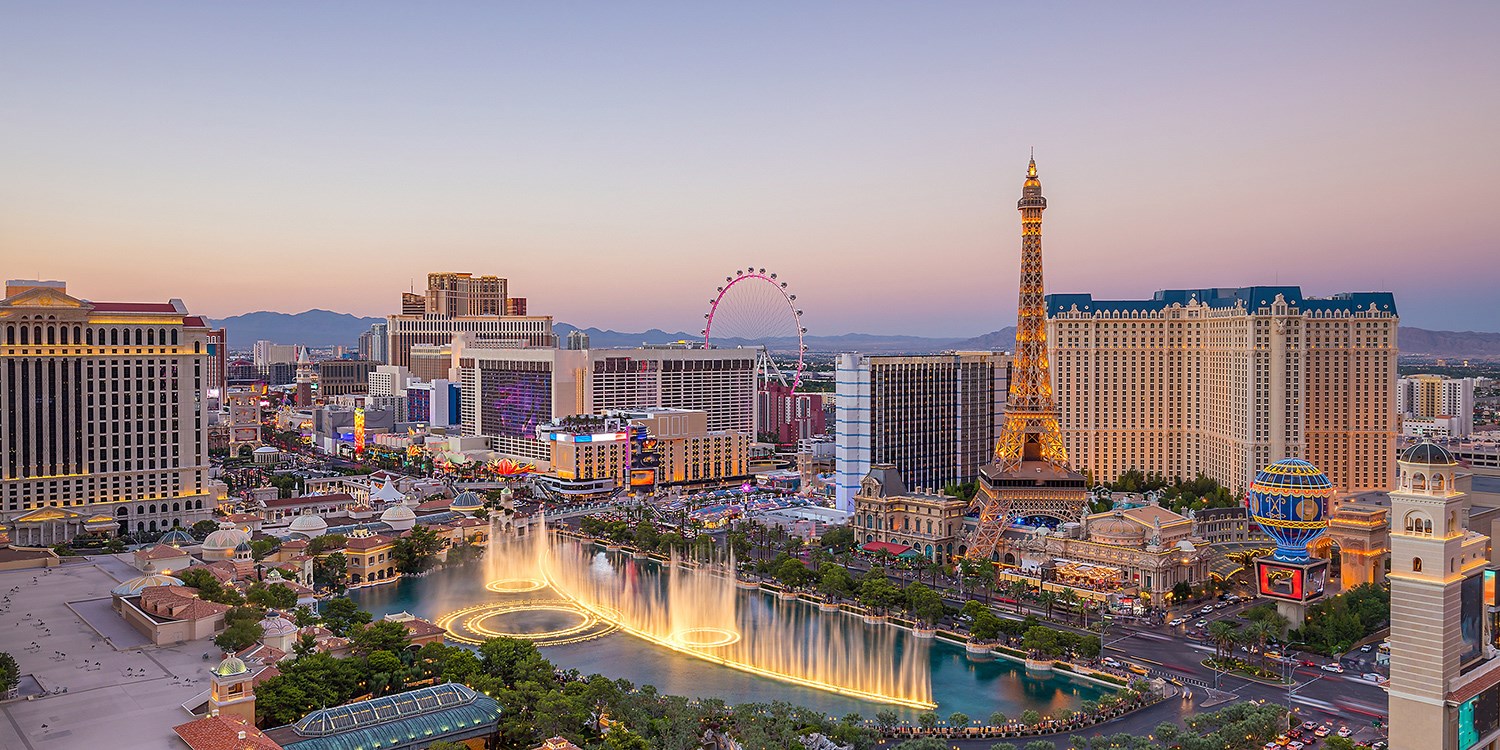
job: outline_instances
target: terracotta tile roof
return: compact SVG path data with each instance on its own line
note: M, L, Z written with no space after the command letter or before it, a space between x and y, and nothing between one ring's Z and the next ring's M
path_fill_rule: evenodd
M163 586L155 586L143 589L138 600L140 608L153 616L176 620L200 620L229 611L231 606L207 601L197 598L197 589L189 587Z
M252 687L257 687L267 680L282 674L276 666L269 666L257 673L253 678L252 683Z
M205 717L173 727L173 731L193 750L282 750L282 746L255 728L253 724L236 717L219 715ZM240 738L242 732L245 738Z
M421 503L414 509L419 512L448 510L451 504L451 500L447 498L439 498Z
M183 319L183 325L190 327L207 327L205 319L199 316L188 316Z
M269 508L295 507L328 503L336 503L351 504L355 502L353 497L346 493L332 493L324 495L312 495L289 498L278 498L265 501L265 506Z
M543 744L533 750L581 750L578 746L564 738L555 736L544 741Z
M1491 667L1489 672L1478 677L1459 688L1448 693L1446 700L1451 703L1460 704L1478 695L1485 690L1500 683L1500 668Z
M171 303L142 303L120 302L91 302L94 312L121 312L164 313L172 314L178 311Z
M412 619L401 621L408 631L411 638L414 639L447 633L445 629L420 618L412 618Z
M229 522L239 524L260 521L264 520L259 513L234 513L225 517Z
M394 541L391 537L378 534L367 537L358 537L348 539L345 546L346 549L358 551L364 551L392 544Z
M139 560L157 560L188 556L188 553L179 549L167 545L157 544L152 547L144 549L139 549L134 552L135 558Z
M308 540L297 539L285 541L280 545L281 549L286 550L288 549L295 550L305 549L309 544Z

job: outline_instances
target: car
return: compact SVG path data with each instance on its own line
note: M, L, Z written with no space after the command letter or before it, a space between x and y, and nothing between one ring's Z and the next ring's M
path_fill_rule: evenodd
M1194 623L1194 626L1198 628L1202 628L1207 626L1208 622L1206 619L1201 619Z
M1303 733L1301 729L1295 727L1291 729L1285 734L1294 739L1301 739Z
M1314 661L1304 659L1300 661L1300 665L1304 667L1316 667L1317 665Z
M1329 726L1317 726L1313 731L1314 736L1318 738L1323 738L1329 735L1332 731Z
M1286 735L1280 735L1275 738L1275 744L1284 747L1290 742L1290 738Z
M1378 740L1371 744L1371 750L1387 750L1388 746L1388 742L1385 740Z
M1279 660L1283 657L1279 652L1273 651L1268 651L1264 654L1268 659L1275 660Z
M1280 746L1274 741L1269 741L1263 745L1263 750L1279 750Z
M1185 623L1185 619L1181 617L1178 617L1171 620L1168 624L1173 627L1179 626Z
M1223 609L1231 605L1229 604L1231 603L1226 602L1216 605L1215 609Z
M1343 673L1344 669L1340 664L1334 663L1330 664L1321 665L1321 670L1333 673Z
M1386 678L1378 673L1371 672L1362 674L1363 679L1377 683L1377 684L1386 681Z
M1346 726L1341 726L1337 732L1338 736L1345 738L1350 737L1354 732Z
M1118 668L1122 666L1121 662L1118 661L1110 657L1107 657L1101 660L1101 662L1105 666L1113 668Z
M1312 721L1306 721L1301 724L1301 729L1310 731L1315 729L1318 725Z
M1210 613L1215 610L1213 605L1206 605L1198 611L1205 614Z
M1145 675L1149 674L1149 670L1147 668L1134 664L1130 664L1127 669L1131 672L1140 675Z
M1305 744L1300 741L1294 740L1289 742L1287 746L1288 750L1302 750Z
M1373 649L1373 645L1367 644L1360 647L1360 651L1363 653L1368 653Z

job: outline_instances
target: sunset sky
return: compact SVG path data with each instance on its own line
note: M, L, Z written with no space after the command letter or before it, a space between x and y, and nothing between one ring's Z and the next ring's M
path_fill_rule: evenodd
M1500 3L735 3L19 2L0 2L0 270L8 278L66 279L73 294L99 300L185 299L193 311L217 317L249 311L320 308L371 316L397 312L400 292L432 270L501 274L536 312L581 326L698 330L715 286L747 264L777 271L797 291L810 331L974 335L1013 323L1020 229L1015 204L1033 145L1049 205L1044 226L1048 291L1142 298L1163 287L1301 284L1309 294L1393 289L1406 325L1500 331L1500 71Z

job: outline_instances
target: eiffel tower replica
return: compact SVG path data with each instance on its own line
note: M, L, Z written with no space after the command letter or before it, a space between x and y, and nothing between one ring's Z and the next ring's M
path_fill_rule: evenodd
M979 511L979 521L968 539L968 557L998 561L1004 533L1015 519L1042 515L1062 521L1077 521L1088 507L1086 479L1069 466L1061 434L1050 378L1046 339L1046 303L1044 295L1042 248L1042 215L1046 205L1033 156L1029 164L1018 209L1022 216L1022 250L1017 329L1005 418L992 463L981 468L973 507Z

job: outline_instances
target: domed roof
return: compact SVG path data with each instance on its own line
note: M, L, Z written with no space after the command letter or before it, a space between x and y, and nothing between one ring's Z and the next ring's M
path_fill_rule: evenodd
M403 505L395 505L384 511L380 517L381 521L392 527L392 529L403 531L412 528L416 520L415 513L409 508Z
M175 527L159 538L158 543L175 547L196 544L196 541L190 533L179 527Z
M244 662L233 655L229 655L214 668L210 671L217 676L224 677L248 673L248 668Z
M207 536L202 545L205 552L221 552L233 550L243 542L248 542L250 538L249 534L235 527L232 523L225 522L220 524L220 528Z
M477 493L473 491L465 491L457 495L450 504L450 510L461 512L477 510L483 507L484 503L484 499Z
M272 583L279 583L284 581L285 579L279 568L273 568L265 577L264 581L269 584Z
M236 553L252 553L252 547L247 540L239 543L235 548Z
M1142 527L1125 519L1122 513L1116 512L1101 519L1091 519L1087 525L1087 530L1090 537L1097 537L1120 541L1138 541L1144 539L1146 531Z
M1401 454L1399 461L1406 463L1432 465L1455 465L1456 461L1448 450L1441 446L1430 441L1424 441L1409 447Z
M1181 540L1175 545L1178 550L1183 552L1190 553L1196 552L1196 547L1188 540L1185 539Z
M264 619L259 622L262 628L264 637L278 637L290 635L297 631L297 626L291 621L274 611L270 611Z
M322 517L314 513L304 513L297 516L290 525L289 529L292 533L305 535L310 538L322 535L327 530L327 523Z
M272 446L263 446L258 448L254 449L253 453L262 455L280 453L279 449Z
M156 586L184 586L183 582L175 577L159 574L141 576L127 580L110 591L112 595L125 597L139 595L144 589Z

